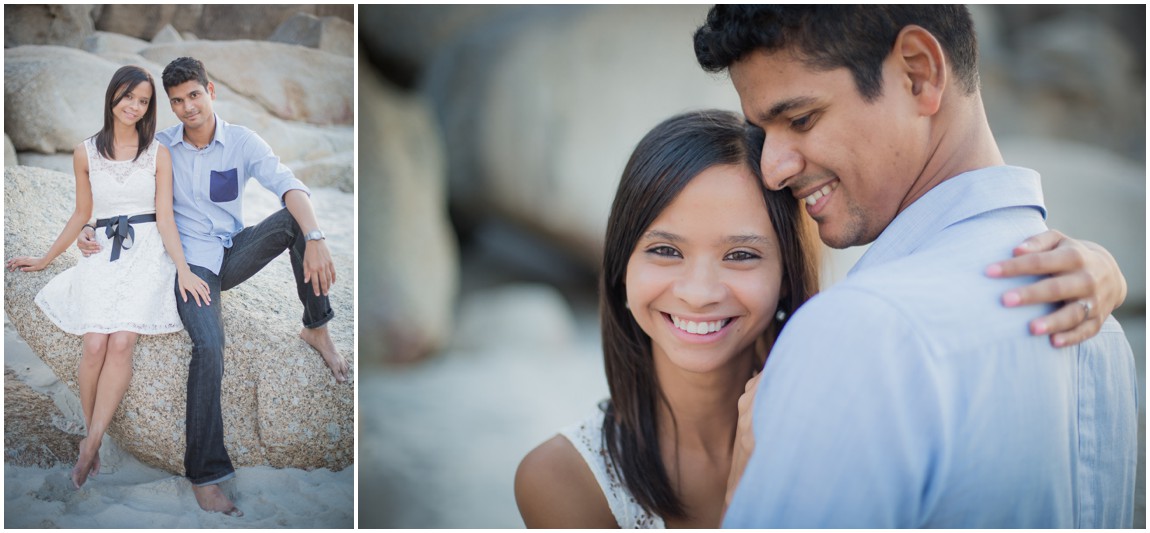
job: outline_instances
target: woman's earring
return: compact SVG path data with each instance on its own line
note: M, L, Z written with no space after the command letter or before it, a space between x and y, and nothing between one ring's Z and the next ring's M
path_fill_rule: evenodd
M783 310L782 311L781 309L776 312L775 317L776 320L781 323L786 321L787 317L787 313Z
M625 308L630 310L629 301L625 301Z

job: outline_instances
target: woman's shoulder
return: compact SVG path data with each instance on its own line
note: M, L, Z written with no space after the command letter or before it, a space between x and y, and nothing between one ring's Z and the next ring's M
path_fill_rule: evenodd
M529 452L519 465L515 478L515 493L520 512L527 527L598 528L613 528L618 527L604 494L595 476L581 454L566 436L556 435Z

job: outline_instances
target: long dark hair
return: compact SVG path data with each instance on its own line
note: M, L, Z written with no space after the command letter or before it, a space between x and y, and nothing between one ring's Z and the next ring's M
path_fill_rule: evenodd
M156 124L156 87L150 72L138 66L130 65L122 67L116 71L111 80L106 91L104 113L104 123L102 128L94 137L97 150L102 156L110 160L114 160L114 141L113 124L115 119L112 110L125 96L141 83L146 82L152 86L154 96L149 100L147 109L143 116L137 121L135 127L139 136L137 152L133 161L147 151L154 137Z
M688 514L670 482L659 447L657 414L659 402L669 405L654 372L651 341L627 309L625 280L628 261L641 235L693 178L712 166L730 164L747 166L759 178L758 156L763 140L735 113L713 110L682 113L659 124L638 143L622 174L608 222L600 284L600 309L605 368L611 397L601 405L605 415L603 430L606 449L624 482L641 507L664 517L684 517ZM763 188L759 182L772 223L778 235L783 270L780 309L790 314L817 291L817 256L813 232L801 216L800 203L787 192L774 192ZM781 324L773 320L757 344L768 350L781 331Z

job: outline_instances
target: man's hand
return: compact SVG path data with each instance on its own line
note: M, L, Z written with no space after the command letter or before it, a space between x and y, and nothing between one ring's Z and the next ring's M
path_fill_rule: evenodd
M754 399L762 373L760 372L748 381L745 387L745 391L738 401L739 414L732 455L732 462L728 478L724 507L724 516L754 448L754 436L752 426L752 419Z
M990 277L1010 277L1026 275L1048 275L1052 276L1027 286L1010 290L1003 295L1003 304L1009 307L1036 304L1065 302L1060 308L1049 315L1036 319L1029 324L1033 335L1051 335L1051 344L1058 347L1077 344L1097 334L1107 316L1124 302L1127 292L1127 283L1114 258L1108 251L1096 243L1072 239L1055 230L1049 230L1026 240L1014 250L1014 258L991 265L986 271Z
M304 282L312 284L315 296L328 295L330 286L335 283L336 277L335 268L328 247L323 239L307 241L303 260Z
M95 230L89 227L84 227L77 239L76 245L84 257L88 257L101 251L101 247L97 242L95 238Z

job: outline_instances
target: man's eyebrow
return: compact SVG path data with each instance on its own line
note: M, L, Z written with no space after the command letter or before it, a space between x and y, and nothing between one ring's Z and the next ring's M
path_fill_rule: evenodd
M800 96L781 101L773 106L764 114L760 115L760 120L765 123L773 122L781 115L796 108L812 105L817 101L814 97L806 96Z

